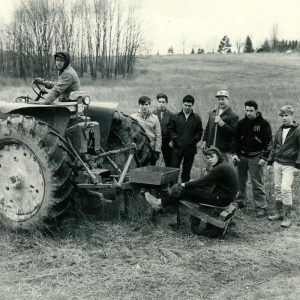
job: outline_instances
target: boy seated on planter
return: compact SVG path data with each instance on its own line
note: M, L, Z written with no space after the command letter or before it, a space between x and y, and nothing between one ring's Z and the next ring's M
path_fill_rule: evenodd
M225 207L235 200L238 186L238 178L235 169L228 163L223 161L223 157L222 154L218 148L212 146L204 153L209 163L212 167L210 171L206 175L199 179L175 185L171 188L169 201L172 203L177 203L181 199L187 200L196 203L207 204L220 207Z

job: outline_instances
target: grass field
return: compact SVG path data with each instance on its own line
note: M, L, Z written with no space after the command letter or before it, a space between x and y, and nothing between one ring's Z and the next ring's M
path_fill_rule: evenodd
M225 241L191 235L186 219L179 229L153 225L146 220L131 222L105 218L99 213L95 216L89 216L74 212L68 216L60 228L51 233L11 233L1 227L0 242L0 299L275 299L300 299L300 233L298 224L299 214L299 176L294 183L295 202L292 228L285 230L280 228L279 224L255 218L253 205L250 201L247 208L237 212L235 222ZM277 109L284 104L292 104L296 109L296 119L299 120L300 70L300 55L259 54L245 55L216 55L174 56L138 58L136 70L131 79L101 80L93 82L88 78L82 79L82 89L91 91L94 100L119 102L119 109L129 114L137 110L137 98L142 95L147 95L154 99L157 93L164 92L170 97L170 109L179 110L182 98L187 94L193 94L196 100L195 111L199 113L206 125L208 111L216 105L215 92L220 89L226 89L230 92L233 109L242 117L244 100L256 99L264 116L269 120L274 130L278 125ZM0 100L11 101L17 96L26 94L33 95L29 86L31 82L13 81L1 78ZM272 178L266 175L265 179L269 205L272 210ZM197 154L192 174L195 179L201 168L202 156Z

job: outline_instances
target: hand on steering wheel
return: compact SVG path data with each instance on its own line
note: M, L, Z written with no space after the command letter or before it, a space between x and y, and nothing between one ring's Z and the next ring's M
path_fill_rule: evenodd
M37 101L41 98L44 99L43 95L48 93L46 89L41 85L43 81L41 78L36 78L32 81L31 85L32 89L37 96L38 97L34 100Z

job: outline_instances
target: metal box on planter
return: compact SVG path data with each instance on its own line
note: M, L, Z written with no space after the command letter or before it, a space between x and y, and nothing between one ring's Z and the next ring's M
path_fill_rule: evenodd
M169 183L177 183L180 170L180 169L168 167L152 166L146 166L142 167L133 169L130 169L129 174L129 181L134 183L154 185L158 186L163 185L165 185Z

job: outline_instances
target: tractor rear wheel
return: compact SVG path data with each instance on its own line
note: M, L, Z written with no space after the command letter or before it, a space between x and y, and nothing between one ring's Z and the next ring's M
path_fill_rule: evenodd
M136 120L129 116L118 111L114 115L111 130L108 137L105 147L106 151L119 149L127 146L131 144L131 143L135 143L136 149L134 158L131 163L130 168L137 167L143 165L148 161L150 157L152 152L149 139L146 135L144 129L140 126ZM118 154L112 159L119 167L122 170L125 165L129 154L125 152Z
M73 189L73 186L70 179L73 175L71 164L74 158L68 147L68 145L62 137L52 128L48 124L29 116L11 115L5 120L0 120L0 220L4 226L13 229L30 229L48 227L51 221L65 211L70 205L70 195Z

